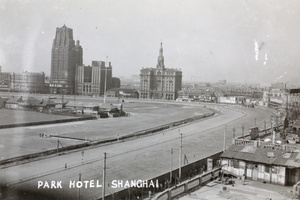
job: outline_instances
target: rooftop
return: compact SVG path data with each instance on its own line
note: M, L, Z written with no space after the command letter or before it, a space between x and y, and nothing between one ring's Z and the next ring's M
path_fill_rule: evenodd
M221 156L223 158L235 159L240 160L249 161L258 163L262 163L270 165L275 165L296 168L300 168L300 149L295 146L287 145L274 144L261 141L245 140L237 139L239 140L235 140L235 144L231 145Z
M278 200L287 199L285 200L291 199L295 199L292 191L292 187L281 186L272 184L267 184L262 182L246 180L247 181L243 182L239 179L234 179L235 183L234 186L230 185L216 184L208 184L195 191L191 192L185 196L175 199L184 200L194 200L215 199L219 200L226 199L254 200L261 199L267 199ZM223 188L226 187L226 190Z

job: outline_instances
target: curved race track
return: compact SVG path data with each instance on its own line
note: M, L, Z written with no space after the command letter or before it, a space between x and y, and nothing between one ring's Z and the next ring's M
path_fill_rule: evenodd
M74 199L78 198L78 189L68 188L70 180L78 180L80 173L82 180L97 180L102 181L103 152L107 152L107 184L115 179L120 180L145 179L149 179L165 173L169 171L170 161L170 148L174 149L173 167L178 168L179 146L179 129L183 136L183 154L185 154L189 162L192 162L222 150L223 146L224 128L226 124L226 145L230 145L232 136L231 131L234 126L236 130L236 135L241 135L241 128L243 124L246 130L256 122L258 126L263 127L263 120L268 120L272 113L268 111L258 109L238 108L233 108L217 107L223 114L188 125L179 127L153 135L147 136L133 140L103 146L84 150L83 165L81 151L70 153L65 155L57 156L9 168L1 169L0 178L2 184L8 184L10 189L15 189L20 190L27 189L27 193L34 192L44 195L55 195L49 199ZM80 191L81 199L101 198L101 188L82 188ZM37 184L39 180L48 181L62 181L62 189L37 189ZM121 189L114 189L110 187L106 189L106 194L113 193ZM22 199L26 199L26 195L22 195ZM64 169L67 162L68 169Z

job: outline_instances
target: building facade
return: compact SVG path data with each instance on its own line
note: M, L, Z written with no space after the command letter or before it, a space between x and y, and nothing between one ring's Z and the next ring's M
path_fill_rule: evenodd
M22 73L12 73L11 76L11 91L18 92L24 92L37 93L41 93L44 91L45 73L43 72L38 73L30 72L24 72Z
M0 72L0 91L4 91L9 92L7 91L18 92L41 93L45 93L45 73L43 72L37 73L33 72L29 72L25 71L27 72L18 73Z
M140 72L140 98L149 99L158 99L175 100L178 96L177 92L181 90L182 80L182 74L181 70L168 68L165 69L162 42L159 52L157 67L155 68L143 68Z
M104 91L112 88L113 87L112 80L112 67L110 62L109 62L107 67L105 66L105 62L103 61L92 61L92 66L77 66L76 73L75 90L75 94L79 95L98 96L104 95Z
M7 92L11 90L11 73L0 72L0 91L5 91Z
M293 185L300 181L300 164L299 160L300 156L299 149L297 146L286 144L276 144L268 142L253 140L235 139L233 144L221 155L222 163L222 169L224 173L228 173L238 177L244 176L248 179L252 180L257 181L257 180L280 185L289 186Z
M75 80L76 66L82 66L83 61L82 60L82 56L83 52L81 47L79 41L76 41L76 46L73 37L73 30L65 26L56 29L56 33L55 38L53 41L51 59L51 67L50 90L51 94L74 94L75 90Z
M112 88L120 88L121 84L121 82L120 78L114 77L112 77Z

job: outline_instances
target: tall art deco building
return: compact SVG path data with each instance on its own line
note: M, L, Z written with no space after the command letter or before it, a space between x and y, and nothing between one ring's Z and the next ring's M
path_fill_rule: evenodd
M178 91L181 90L182 80L182 74L181 70L168 68L165 68L164 60L162 42L159 51L158 62L156 68L143 68L140 72L140 98L151 99L158 99L175 100L178 96Z
M52 94L75 94L75 75L77 66L82 66L83 63L82 58L83 52L78 39L75 46L75 42L73 38L73 30L65 26L56 29L56 33L55 38L53 41L51 59L51 69L50 90Z

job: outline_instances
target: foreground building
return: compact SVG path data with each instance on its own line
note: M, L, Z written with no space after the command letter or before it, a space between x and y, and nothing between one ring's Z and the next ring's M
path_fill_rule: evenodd
M235 139L234 144L229 147L221 156L222 162L222 169L224 173L228 173L238 177L242 177L244 175L246 179L263 181L263 182L276 184L290 186L295 184L300 181L300 149L294 146L285 144L286 145L273 144L268 142L249 140L239 139Z
M177 92L181 90L182 80L182 71L175 69L166 68L165 69L162 42L159 52L157 67L155 68L143 68L140 72L140 98L147 99L158 99L175 100L178 96Z
M76 46L73 37L73 30L65 26L56 29L56 33L55 38L53 41L51 57L51 69L50 92L53 94L74 94L75 86L75 78L76 66L81 66L83 62L82 57L83 52L79 42L77 39Z

